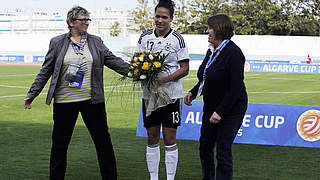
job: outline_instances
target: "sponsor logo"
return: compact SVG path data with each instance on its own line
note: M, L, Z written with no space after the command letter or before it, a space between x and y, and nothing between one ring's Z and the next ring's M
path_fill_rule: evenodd
M249 72L250 70L250 64L247 62L245 62L244 69L245 72Z
M297 131L301 138L307 141L312 142L320 140L320 111L318 110L309 110L300 115L300 116L297 122Z

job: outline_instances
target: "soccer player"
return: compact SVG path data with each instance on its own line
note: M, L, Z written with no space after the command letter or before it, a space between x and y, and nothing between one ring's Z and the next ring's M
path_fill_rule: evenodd
M150 115L145 113L147 106L150 102L150 92L148 88L144 87L143 90L142 105L144 126L147 130L148 138L148 143L146 153L147 166L150 173L150 180L158 180L158 170L160 158L160 146L159 148L160 130L162 126L165 148L165 162L166 166L167 180L173 180L175 176L178 160L178 148L176 142L176 137L177 127L180 126L181 117L181 105L183 94L182 84L180 79L188 74L189 70L189 56L185 41L181 35L175 30L171 29L170 24L173 20L174 8L174 3L170 0L160 0L155 9L155 15L154 19L155 25L155 29L145 32L140 36L137 47L137 52L143 52L148 51L157 52L161 52L165 54L169 54L165 62L166 64L170 65L169 71L160 73L159 78L157 81L158 86L163 86L169 90L168 93L172 103L154 110Z

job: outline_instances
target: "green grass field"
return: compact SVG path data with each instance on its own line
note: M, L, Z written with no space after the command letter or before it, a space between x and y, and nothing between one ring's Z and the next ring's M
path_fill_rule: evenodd
M46 88L33 103L33 108L29 110L23 110L23 100L28 89L39 71L40 67L0 66L0 180L43 180L48 179L49 170L49 158L51 142L52 120L52 106L45 105ZM145 160L146 138L135 137L140 107L140 93L127 93L132 89L131 85L118 88L110 87L116 85L126 85L115 81L117 76L106 68L105 73L105 79L108 121L112 140L116 154L119 180L147 180L149 176ZM320 180L320 149L314 148L271 146L240 144L233 144L235 170L234 168L234 180ZM318 106L320 101L320 86L319 81L320 75L302 74L256 73L246 73L245 77L250 103L305 105L313 105ZM68 152L68 166L66 174L66 180L99 180L100 176L95 149L87 130L79 115L79 117ZM201 180L201 169L198 150L198 141L178 140L179 158L176 180ZM196 80L195 71L191 71L189 75L183 79L184 95L194 84ZM162 155L160 166L160 180L165 180L165 168L164 159ZM160 152L164 154L164 147Z

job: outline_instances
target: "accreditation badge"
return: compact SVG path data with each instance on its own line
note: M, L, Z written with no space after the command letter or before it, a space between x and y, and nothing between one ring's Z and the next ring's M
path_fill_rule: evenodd
M73 87L78 88L80 89L82 86L83 81L84 77L84 74L77 73L76 76L75 81L71 82L69 82L69 87Z

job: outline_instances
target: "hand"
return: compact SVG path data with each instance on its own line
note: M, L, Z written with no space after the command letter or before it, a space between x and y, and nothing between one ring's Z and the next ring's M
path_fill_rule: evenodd
M170 81L170 80L169 76L162 76L164 77L160 77L157 81L158 86L160 86Z
M222 116L218 115L215 111L210 118L210 122L214 124L220 123L221 119L221 117Z
M192 98L192 94L193 93L189 92L188 93L184 98L184 103L189 106L193 105L191 103L193 99Z
M24 109L31 109L32 107L30 102L29 99L25 99L24 102Z

